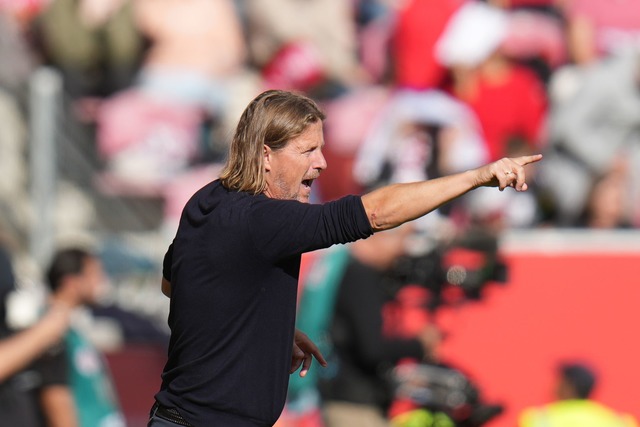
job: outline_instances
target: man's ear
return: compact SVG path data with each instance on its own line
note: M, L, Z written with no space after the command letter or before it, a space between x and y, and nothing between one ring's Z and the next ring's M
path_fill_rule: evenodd
M271 159L272 149L268 146L265 143L263 146L264 166L266 172L270 171L271 169L270 161Z

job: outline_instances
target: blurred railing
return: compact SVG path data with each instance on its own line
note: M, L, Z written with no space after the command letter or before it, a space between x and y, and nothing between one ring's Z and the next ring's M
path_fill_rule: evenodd
M34 214L29 239L29 249L32 259L41 265L48 261L54 249L54 239L55 227L54 220L57 176L57 149L56 138L58 126L56 119L62 106L62 79L58 72L50 68L40 68L32 76L30 80L29 107L30 112L29 123L30 162L31 196Z

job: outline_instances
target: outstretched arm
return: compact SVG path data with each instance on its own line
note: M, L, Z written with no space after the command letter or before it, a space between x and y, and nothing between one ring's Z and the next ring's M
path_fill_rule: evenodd
M23 368L37 358L48 348L61 339L67 329L69 321L70 308L62 304L52 304L48 311L40 321L29 328L1 341L0 342L0 383Z
M507 187L512 187L517 191L527 191L524 166L542 160L542 154L529 156L524 156L516 158L505 158L473 170L421 182L389 185L362 196L362 201L372 227L375 232L396 227L404 223L421 217L450 201L474 189L482 186L497 187L502 191Z

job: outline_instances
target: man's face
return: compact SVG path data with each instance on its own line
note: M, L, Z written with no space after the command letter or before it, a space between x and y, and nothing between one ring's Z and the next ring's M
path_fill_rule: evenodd
M90 257L85 260L84 269L80 272L79 277L82 297L81 298L84 303L91 304L96 303L102 296L105 293L107 285L106 278L100 261L94 257Z
M269 198L295 200L308 204L311 192L311 186L313 182L327 166L322 150L324 144L322 122L318 121L309 125L302 134L288 142L285 147L275 152L265 145L264 152L267 187L265 193Z

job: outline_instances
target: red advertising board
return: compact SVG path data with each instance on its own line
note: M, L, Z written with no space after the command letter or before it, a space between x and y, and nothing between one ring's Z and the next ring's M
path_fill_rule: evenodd
M489 286L481 301L468 304L463 308L442 313L441 322L450 333L443 349L444 357L464 369L479 385L487 401L504 403L506 411L487 425L491 427L515 427L519 413L526 407L548 403L553 398L554 370L560 361L575 360L587 362L597 370L599 381L593 397L618 410L640 418L640 393L637 388L640 383L640 344L637 339L640 322L640 234L633 232L598 233L545 231L530 231L506 236L500 248L509 268L508 283Z

